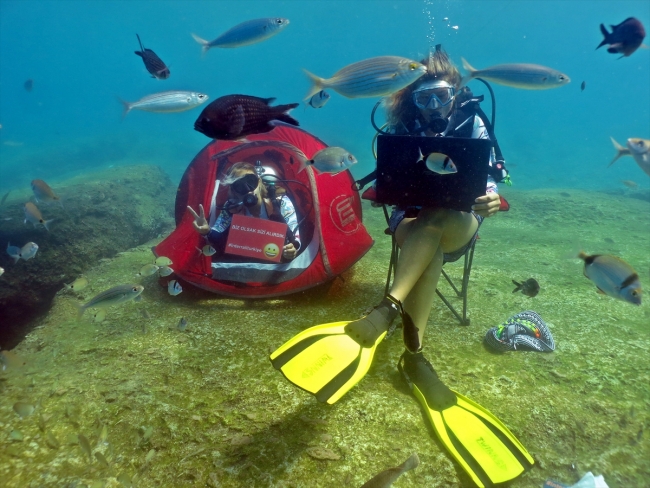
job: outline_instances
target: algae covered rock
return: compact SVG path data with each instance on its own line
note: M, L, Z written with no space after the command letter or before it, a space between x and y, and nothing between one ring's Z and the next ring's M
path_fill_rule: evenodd
M29 188L13 190L0 210L0 266L6 270L0 280L0 320L7 325L0 330L0 345L7 350L13 347L29 331L20 329L37 315L47 310L55 293L67 283L71 283L85 271L96 265L98 261L139 245L173 229L173 205L176 189L167 175L157 166L142 165L110 168L96 173L87 173L62 182L52 183L63 205L36 203L45 220L54 220L48 225L50 230L24 222L24 203L34 199ZM38 252L33 259L15 261L5 250L8 245L20 247L29 242L38 244Z

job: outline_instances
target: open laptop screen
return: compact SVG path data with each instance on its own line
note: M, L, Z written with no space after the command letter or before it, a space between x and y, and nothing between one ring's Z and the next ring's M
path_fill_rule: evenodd
M484 195L486 191L490 154L492 142L487 139L390 135L379 135L377 139L377 168L376 189L378 202L391 205L439 207L462 211L470 211L477 197ZM452 174L441 174L428 169L425 159L433 153L448 156L457 168L457 172ZM436 160L435 156L429 160Z

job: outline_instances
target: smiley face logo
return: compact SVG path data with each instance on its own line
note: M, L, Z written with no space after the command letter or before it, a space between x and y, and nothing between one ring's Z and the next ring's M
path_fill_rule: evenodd
M265 255L270 258L274 258L278 255L280 251L278 246L276 244L272 243L267 243L269 244L265 245L263 250Z

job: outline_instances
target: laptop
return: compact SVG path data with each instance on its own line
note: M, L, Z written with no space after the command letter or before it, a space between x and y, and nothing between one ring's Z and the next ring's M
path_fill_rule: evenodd
M389 205L412 206L428 206L469 212L477 197L485 195L492 142L487 139L386 135L377 136L377 156L376 201ZM425 160L432 152L448 156L457 168L457 172L452 174L439 174L428 169ZM420 158L420 151L424 157Z

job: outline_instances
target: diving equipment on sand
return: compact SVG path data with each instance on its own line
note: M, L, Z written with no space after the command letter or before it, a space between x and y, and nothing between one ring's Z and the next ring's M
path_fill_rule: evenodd
M553 352L555 348L555 344L551 333L546 324L536 312L532 311L526 311L517 314L511 317L499 326L491 328L487 331L484 342L492 349L498 352L502 352L519 349L536 351L541 352Z

